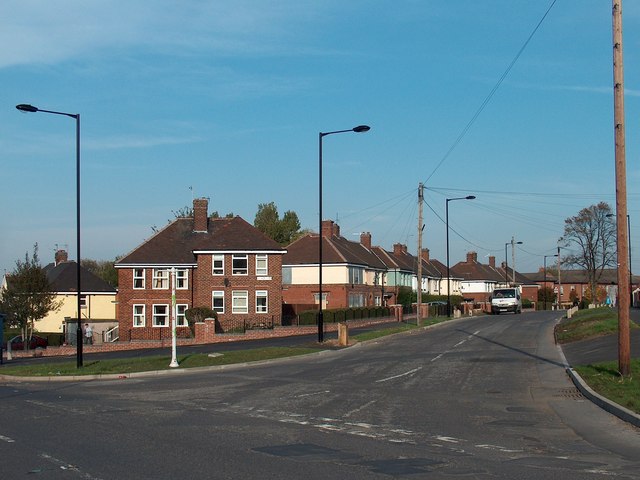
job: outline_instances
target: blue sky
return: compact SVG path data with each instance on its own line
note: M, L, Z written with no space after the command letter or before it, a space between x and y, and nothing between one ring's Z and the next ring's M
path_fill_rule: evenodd
M210 211L232 212L252 223L259 203L276 202L280 212L295 210L304 228L318 230L318 133L369 124L372 131L324 137L324 217L339 221L343 236L357 240L360 231L371 231L374 244L391 249L394 243L404 243L417 252L417 191L419 182L426 182L424 243L433 257L445 262L445 199L473 194L477 200L449 203L451 265L473 249L485 264L490 254L503 261L505 243L516 237L518 271L535 271L556 248L566 218L601 200L615 206L613 123L611 2L588 0L558 0L491 99L460 141L456 142L551 5L553 0L510 1L496 0L306 1L302 0L169 1L4 0L0 5L0 107L1 205L0 272L9 271L37 241L43 264L52 260L56 246L67 247L75 259L75 120L42 113L19 113L14 105L22 103L81 115L82 199L82 257L106 260L128 252L173 218L172 212L190 204L193 196L210 198ZM634 272L640 273L639 158L640 103L640 3L624 2L624 35L628 194Z

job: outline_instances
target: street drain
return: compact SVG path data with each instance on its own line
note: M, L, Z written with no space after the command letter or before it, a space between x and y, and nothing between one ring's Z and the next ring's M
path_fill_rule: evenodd
M566 389L561 389L558 393L553 396L559 398L564 398L574 400L584 400L585 398L580 391L576 388L564 388Z

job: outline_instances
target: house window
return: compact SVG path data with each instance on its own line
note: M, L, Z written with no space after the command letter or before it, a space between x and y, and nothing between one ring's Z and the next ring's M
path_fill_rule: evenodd
M282 270L282 281L283 285L291 285L292 283L292 268L290 267L283 267Z
M361 307L365 306L364 303L364 295L362 294L350 294L349 297L349 307Z
M220 254L214 254L212 260L213 267L212 268L212 274L215 275L224 275L224 255Z
M328 293L323 292L322 296L323 304L325 304L327 303ZM313 295L314 299L314 303L317 304L319 303L319 295L318 293L314 293Z
M224 291L212 291L212 310L219 314L224 314Z
M362 267L349 267L349 283L352 284L363 284L364 270Z
M169 289L169 269L153 269L152 283L153 289Z
M267 255L256 255L256 276L267 276L268 272L268 264Z
M248 255L234 254L232 257L232 275L248 275Z
M153 327L164 327L168 326L169 322L168 323L169 317L169 305L153 305Z
M248 314L248 291L232 291L232 313L237 314Z
M176 326L188 326L188 324L185 313L188 308L188 305L184 304L177 304L176 307Z
M133 327L144 327L146 322L145 309L145 304L138 304L133 306Z
M268 313L268 291L256 291L256 313Z
M176 289L183 290L189 289L188 288L188 270L186 269L178 269L180 270L176 270Z
M133 288L136 289L144 289L145 287L145 270L143 269L134 269L133 274Z

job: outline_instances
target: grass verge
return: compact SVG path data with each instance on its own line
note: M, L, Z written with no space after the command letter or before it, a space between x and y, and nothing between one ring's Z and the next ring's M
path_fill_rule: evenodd
M146 357L85 361L83 367L78 370L75 361L51 364L32 364L4 367L0 370L1 374L17 376L62 376L85 375L114 374L124 374L149 371L168 370L169 358L165 356ZM269 347L258 349L251 349L225 352L223 355L211 357L206 354L196 354L178 355L179 368L187 368L226 365L295 356L308 354L322 350L321 348L293 347Z
M158 356L97 360L85 359L83 367L78 369L75 361L41 364L36 363L14 366L5 366L0 369L0 374L29 377L68 376L118 374L124 375L137 372L169 370L169 358L165 356ZM269 347L226 352L220 356L211 357L207 354L194 354L178 355L179 368L189 368L235 364L303 355L324 350L329 347L329 341L326 346ZM356 334L350 338L357 342L365 341L418 328L415 324L400 324L399 326ZM447 316L423 319L422 326L438 323L448 320Z
M633 359L631 362L631 375L627 377L623 377L618 373L618 362L609 362L592 365L574 367L577 372L592 389L601 395L622 406L640 414L640 359Z
M624 377L619 374L617 361L607 362L574 367L576 371L589 386L600 395L636 413L640 413L640 359L633 359L631 363L631 375ZM608 307L580 310L570 319L564 321L557 325L555 331L556 341L560 344L565 344L581 340L618 333L618 311ZM630 328L638 328L636 324L631 321Z
M572 318L562 322L556 326L555 333L556 341L561 344L570 343L576 341L610 334L618 332L618 318L617 311L608 307L603 307L591 309L581 310L572 316ZM631 328L637 328L635 324L631 323Z

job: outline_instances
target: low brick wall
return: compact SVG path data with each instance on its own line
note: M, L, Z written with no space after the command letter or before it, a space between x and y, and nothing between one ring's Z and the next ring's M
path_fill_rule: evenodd
M244 333L234 334L215 334L215 322L207 320L203 323L196 324L196 337L187 339L183 338L177 338L177 345L198 345L271 338L306 335L316 333L317 325L301 326L278 326L272 329L264 329L248 330ZM83 345L83 353L89 354L93 353L171 347L171 338L167 338L160 341L152 340L137 340L108 343L97 345ZM16 358L42 356L71 356L77 354L77 348L74 344L57 347L50 347L27 352L23 351L12 351L12 357ZM355 328L395 321L402 321L402 315L398 316L347 321L349 328ZM338 323L324 323L324 332L333 332L338 330Z

